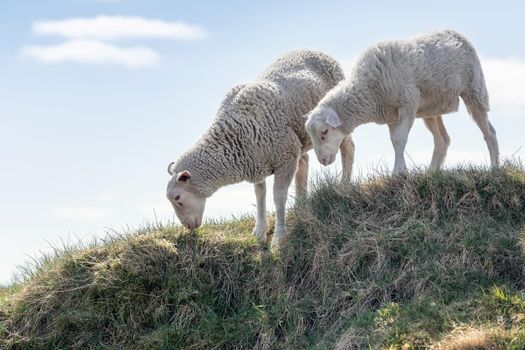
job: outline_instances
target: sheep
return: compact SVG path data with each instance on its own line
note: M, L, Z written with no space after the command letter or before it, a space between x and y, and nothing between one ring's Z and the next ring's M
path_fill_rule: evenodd
M194 146L168 167L168 172L172 177L167 186L167 196L182 224L191 230L201 225L206 199L223 186L246 181L254 184L257 213L253 233L259 240L266 240L268 225L266 214L266 177L274 175L273 193L276 210L276 224L271 246L277 249L285 235L285 211L288 189L295 174L296 193L299 197L306 192L308 169L308 151L313 147L304 127L304 115L315 106L326 93L344 78L343 71L334 59L318 51L298 50L284 55L278 59L254 82L234 87L225 97L211 126ZM352 166L343 160L343 178ZM344 141L340 144L344 154L351 147Z
M380 42L368 48L360 57L355 65L350 77L341 82L324 97L308 116L306 127L307 132L311 138L317 158L324 165L331 164L343 139L347 139L355 128L362 124L372 122L388 125L391 139L395 152L394 175L406 171L404 152L409 132L416 117L423 118L434 139L434 150L429 169L439 169L443 164L450 141L449 137L442 120L442 115L457 111L460 97L465 104L469 113L481 130L489 150L491 165L496 168L499 162L499 152L495 129L488 120L489 101L481 65L475 50L471 43L463 36L453 31L447 30L420 35L409 40L393 40ZM350 149L350 157L353 157L354 149Z

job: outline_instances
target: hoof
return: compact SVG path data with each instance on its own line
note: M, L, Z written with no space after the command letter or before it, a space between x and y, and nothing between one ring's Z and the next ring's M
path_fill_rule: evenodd
M253 229L252 233L258 240L262 242L266 242L267 240L267 235L268 227L257 227L257 226Z
M270 247L273 252L278 251L283 242L286 237L286 231L284 230L280 230L276 229L273 236Z

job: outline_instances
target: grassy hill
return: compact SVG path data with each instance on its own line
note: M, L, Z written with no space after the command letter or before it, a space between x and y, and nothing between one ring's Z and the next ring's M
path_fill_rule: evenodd
M56 257L45 260L21 282L0 291L0 347L7 349L101 348L106 349L422 349L525 349L524 239L525 229L525 174L520 166L507 165L497 170L461 169L431 173L415 173L405 177L382 176L343 188L330 179L319 181L307 199L289 212L289 237L280 254L273 254L250 235L254 219L248 218L211 224L189 234L179 227L151 227L132 234L116 236L99 245L64 251Z

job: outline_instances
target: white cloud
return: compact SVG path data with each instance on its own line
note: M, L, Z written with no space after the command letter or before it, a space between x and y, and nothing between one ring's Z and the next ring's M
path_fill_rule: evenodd
M185 40L193 40L200 39L206 36L205 30L201 27L197 25L192 25L182 22L170 22L154 19L146 19L141 17L119 16L106 16L103 15L92 18L74 18L52 21L40 21L33 23L33 32L37 34L46 35L56 35L72 39L92 39L110 41L124 39L157 38L161 38Z
M101 219L109 214L108 210L101 208L97 207L79 206L68 206L64 207L55 208L52 213L54 217L65 219L93 220Z
M80 63L103 64L118 64L134 68L155 65L159 60L159 55L152 49L145 47L121 47L95 40L72 40L58 45L46 46L26 46L21 49L22 55L28 56L34 58L43 63L75 62Z
M206 32L202 27L181 22L170 22L161 20L127 16L107 16L102 15L92 18L74 18L52 21L38 21L33 24L33 32L40 35L56 35L69 39L65 42L57 45L33 46L26 46L21 49L22 54L36 59L44 63L73 62L95 64L118 64L134 68L155 65L159 60L159 54L151 48L138 46L130 47L117 46L109 42L125 39L138 39L159 38L183 40L197 40L206 36Z
M97 201L102 202L110 202L116 199L116 197L114 194L106 192L102 192L97 195Z
M482 64L484 71L492 109L504 112L510 114L516 114L521 115L525 107L525 61L516 59L483 59Z

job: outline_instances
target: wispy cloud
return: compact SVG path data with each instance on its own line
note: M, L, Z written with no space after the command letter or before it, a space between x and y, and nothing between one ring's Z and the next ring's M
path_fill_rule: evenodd
M156 64L159 60L159 55L152 49L145 47L121 47L111 44L94 40L71 40L59 45L45 46L26 46L21 49L22 55L34 58L43 63L57 63L70 61L71 62L97 64L118 64L133 68L149 66Z
M56 35L71 39L94 39L108 41L127 39L158 38L186 40L195 40L200 39L206 36L206 32L202 27L181 22L171 22L155 19L148 19L140 17L118 16L105 16L101 15L93 18L74 18L52 21L40 21L33 23L33 32L42 35Z
M522 115L525 105L525 60L514 59L483 59L482 64L484 71L492 109L497 110L510 115Z
M112 193L106 192L102 192L98 194L96 198L98 202L110 202L115 200L116 198L116 196Z
M79 206L67 206L63 207L55 208L52 213L54 217L65 219L91 220L95 220L100 219L110 214L107 209L97 207Z
M140 17L122 16L107 16L102 15L92 18L73 18L50 21L38 21L32 24L32 33L40 35L53 35L66 38L66 42L56 45L28 45L21 48L20 52L24 56L33 58L43 63L51 63L72 62L90 64L116 64L134 68L152 66L160 62L160 54L150 47L116 45L114 41L146 39L197 40L205 37L207 33L202 27L181 22L172 22L155 19L148 19Z

